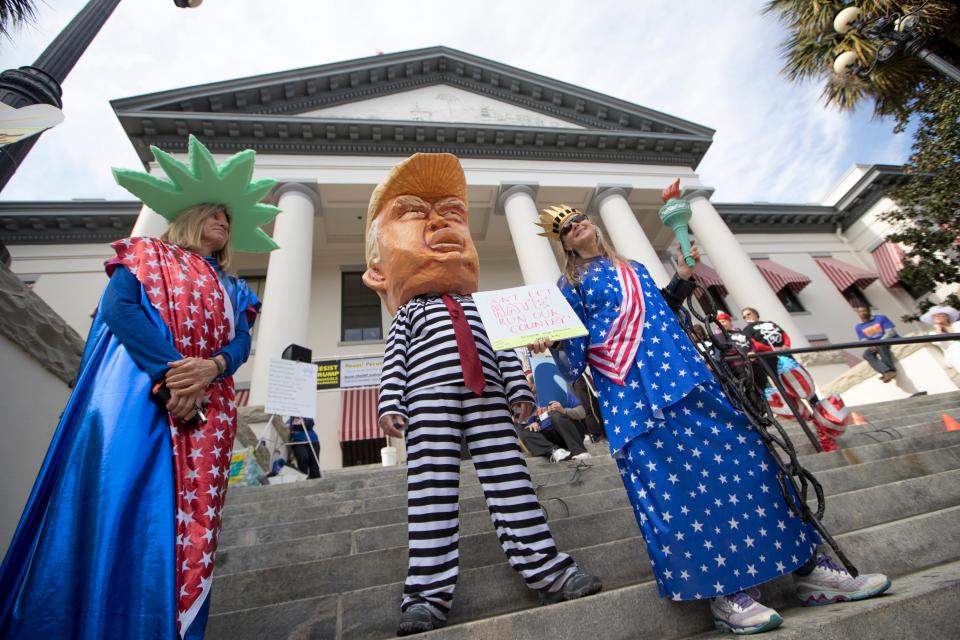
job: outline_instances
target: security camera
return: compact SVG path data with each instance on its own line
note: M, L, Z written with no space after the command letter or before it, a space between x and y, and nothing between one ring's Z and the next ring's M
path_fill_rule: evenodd
M196 8L201 4L203 0L174 0L175 5L180 8Z

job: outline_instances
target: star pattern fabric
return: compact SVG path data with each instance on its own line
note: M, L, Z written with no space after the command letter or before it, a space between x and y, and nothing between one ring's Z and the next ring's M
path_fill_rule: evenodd
M780 491L775 462L744 416L731 406L642 264L630 262L640 280L646 312L642 342L623 386L593 370L607 436L644 539L661 595L676 600L692 600L729 594L763 583L798 568L810 558L820 541L815 531L790 512ZM608 326L619 316L622 298L615 268L607 258L596 258L587 265L579 288L560 282L560 288L589 331L589 336L564 342L564 354L557 362L571 380L585 371L588 345L605 341Z
M218 379L207 389L205 410L207 422L196 426L185 426L177 419L170 417L170 431L174 461L176 496L176 541L178 624L180 635L184 636L209 595L223 507L228 483L229 465L236 428L236 407L232 378ZM143 238L128 238L112 244L117 256L112 263L128 268L142 284L151 305L156 309L171 332L177 350L185 357L210 358L231 340L234 332L232 304L213 268L200 256L155 239Z
M690 600L729 594L770 581L801 566L812 556L820 539L814 530L790 511L780 492L775 463L758 435L750 430L744 417L733 409L716 382L707 382L670 409L651 431L628 442L617 463L645 541L661 595L676 600Z
M598 393L611 452L615 455L633 438L648 432L663 418L663 411L692 392L696 385L712 378L702 358L688 339L645 268L632 260L630 264L639 278L645 310L642 342L636 353L635 362L621 386L602 373L594 371L593 376ZM574 380L585 371L587 363L586 354L590 345L605 342L611 326L620 314L622 299L616 268L605 258L596 258L590 263L578 289L560 281L560 289L589 331L589 336L564 342L564 356L558 363L568 380Z

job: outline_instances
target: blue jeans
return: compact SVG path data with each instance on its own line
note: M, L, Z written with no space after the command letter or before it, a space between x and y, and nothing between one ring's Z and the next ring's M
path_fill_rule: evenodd
M888 345L881 345L876 347L870 347L866 349L863 355L864 359L869 363L871 367L881 374L890 371L896 371L896 369L891 349Z

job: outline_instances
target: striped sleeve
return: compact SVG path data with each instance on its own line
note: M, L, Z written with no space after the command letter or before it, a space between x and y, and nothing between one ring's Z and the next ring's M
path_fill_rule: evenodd
M497 362L504 385L506 398L511 405L520 402L536 402L525 377L522 365L515 351L508 350L506 351L496 351Z
M406 417L406 409L404 399L407 382L407 353L409 330L409 321L406 304L399 308L392 322L387 340L379 388L378 418L391 414L398 414Z

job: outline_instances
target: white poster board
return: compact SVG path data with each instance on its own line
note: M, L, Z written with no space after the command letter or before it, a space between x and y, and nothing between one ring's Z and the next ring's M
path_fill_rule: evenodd
M317 365L313 364L280 359L271 359L269 367L265 405L265 413L286 416L297 416L316 419L316 395Z
M381 371L383 364L383 357L366 357L362 358L342 359L340 363L340 388L377 387L380 381Z
M472 295L494 349L502 350L525 346L538 339L549 339L555 341L587 335L587 330L555 284L548 283L484 292L477 292Z

